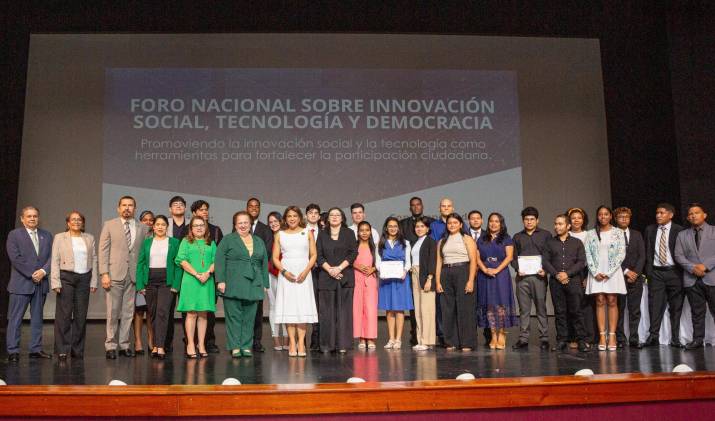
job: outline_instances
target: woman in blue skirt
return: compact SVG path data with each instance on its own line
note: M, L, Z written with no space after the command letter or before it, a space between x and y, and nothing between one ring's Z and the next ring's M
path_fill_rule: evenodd
M388 326L389 340L385 347L387 349L400 349L404 322L404 311L414 309L409 272L411 268L410 249L409 243L404 237L399 226L399 220L394 217L388 217L384 223L382 235L379 242L376 262L380 275L380 284L378 296L378 308L386 311L386 317ZM396 271L400 277L395 276ZM401 271L396 266L401 266Z

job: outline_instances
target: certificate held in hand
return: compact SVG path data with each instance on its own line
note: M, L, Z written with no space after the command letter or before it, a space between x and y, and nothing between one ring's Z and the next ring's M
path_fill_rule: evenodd
M404 262L400 261L382 261L379 266L379 271L380 279L403 279L405 274L404 269Z
M542 270L542 265L541 256L535 255L537 256L518 256L518 262L519 272L525 275L535 275Z

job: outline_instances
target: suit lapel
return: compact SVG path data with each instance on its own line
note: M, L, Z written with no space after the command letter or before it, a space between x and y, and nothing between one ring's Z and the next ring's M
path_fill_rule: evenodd
M32 252L34 252L35 257L39 258L38 250L37 252L35 249L34 244L27 229L23 227L22 230L23 234L23 238L24 238L26 243L29 247ZM42 243L39 236L39 231L37 232L38 238L38 248L40 254L42 251Z

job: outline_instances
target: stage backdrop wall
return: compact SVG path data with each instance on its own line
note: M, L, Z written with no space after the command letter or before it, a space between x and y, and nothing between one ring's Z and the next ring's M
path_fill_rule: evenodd
M87 231L98 236L103 219L114 217L117 197L128 193L138 198L138 209L165 213L172 194L183 194L189 203L202 197L211 203L212 222L230 232L230 216L253 195L264 200L262 218L270 211L315 201L325 208L360 201L366 204L368 219L379 229L386 215L408 215L408 197L422 195L428 214L436 214L440 197L451 196L459 213L475 209L504 212L511 233L520 230L519 210L526 204L541 210L543 227L551 229L553 215L572 205L592 209L611 200L599 42L592 39L528 38L423 35L287 34L138 35L38 34L31 36L18 205L33 204L41 209L43 226L53 232L63 231L66 212L76 208L87 216ZM104 318L104 301L101 290L91 301L89 317ZM44 314L50 319L54 313L54 298L51 293Z

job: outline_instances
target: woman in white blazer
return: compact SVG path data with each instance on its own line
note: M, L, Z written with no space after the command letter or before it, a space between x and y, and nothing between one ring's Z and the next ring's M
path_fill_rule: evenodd
M90 292L95 292L98 286L97 275L97 255L95 249L95 241L93 236L84 232L85 220L84 216L78 211L72 211L66 216L67 230L55 235L52 250L50 278L51 288L57 293L54 329L55 345L55 352L60 360L66 359L69 353L74 358L83 358L86 327L86 322Z

